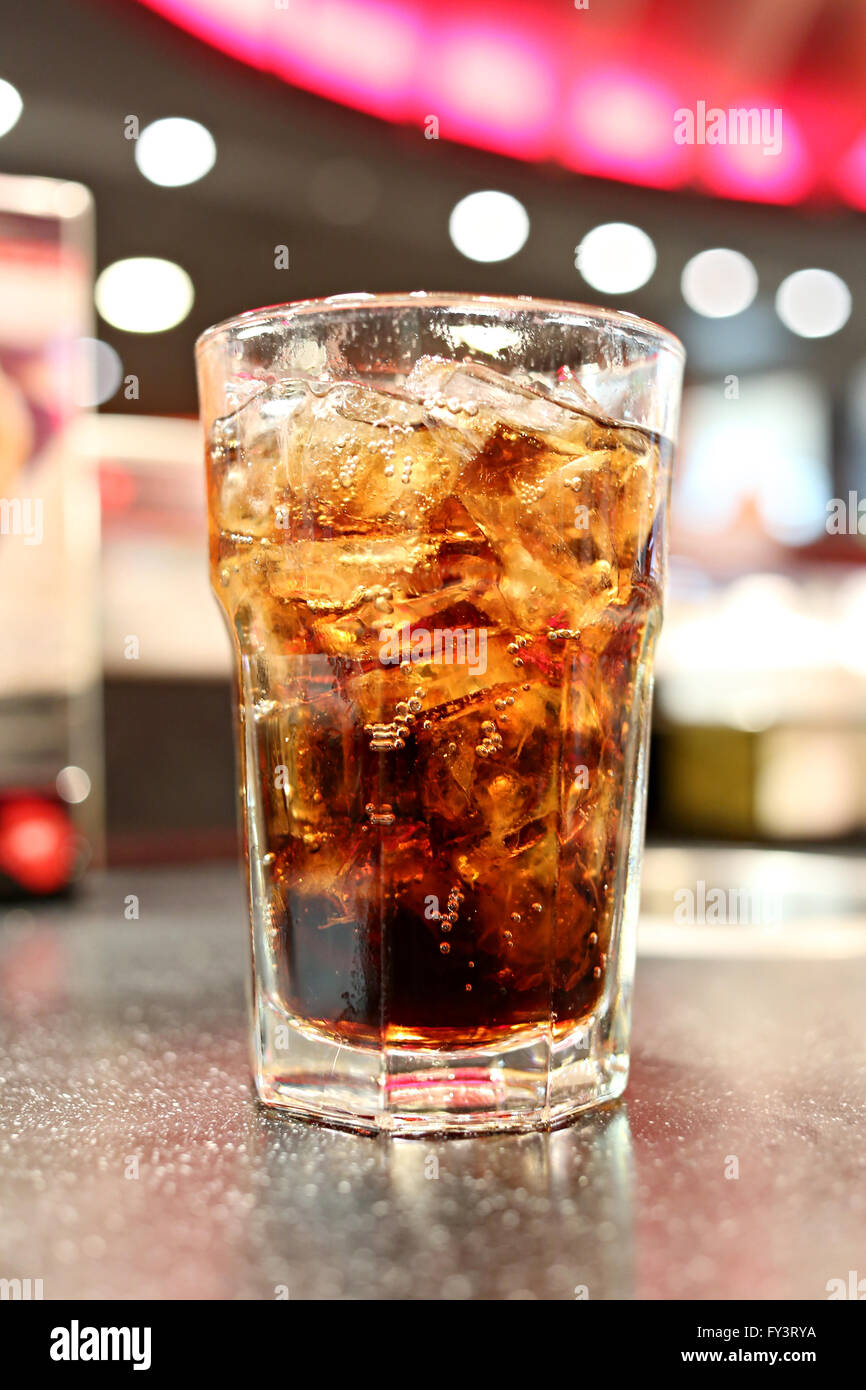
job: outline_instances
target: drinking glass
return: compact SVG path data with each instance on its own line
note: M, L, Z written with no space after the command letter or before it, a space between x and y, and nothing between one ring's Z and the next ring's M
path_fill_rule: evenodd
M253 1063L258 1095L268 1105L358 1130L417 1134L546 1128L618 1095L626 1084L654 647L661 619L669 486L684 354L673 335L628 313L522 298L417 293L342 296L257 310L208 330L197 343L199 391L207 454L212 584L231 632L236 665L239 782L250 900Z

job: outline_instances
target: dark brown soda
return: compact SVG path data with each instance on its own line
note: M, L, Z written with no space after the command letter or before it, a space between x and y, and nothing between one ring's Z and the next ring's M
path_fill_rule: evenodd
M219 525L220 499L212 504L212 561L217 587L243 654L246 776L258 785L247 838L262 859L275 1006L310 1029L349 1042L458 1050L534 1029L568 1030L594 1013L608 983L617 930L649 659L658 623L663 538L654 522L667 462L656 440L639 430L584 418L567 450L544 438L500 424L474 455L446 459L436 498L405 518L362 516L342 498L343 478L325 492L327 451L303 462L304 494L279 491L280 525ZM243 445L211 456L211 486L217 490ZM400 633L400 660L383 662L384 639ZM418 450L418 433L400 447ZM436 456L425 439L425 466ZM429 656L438 631L443 649Z

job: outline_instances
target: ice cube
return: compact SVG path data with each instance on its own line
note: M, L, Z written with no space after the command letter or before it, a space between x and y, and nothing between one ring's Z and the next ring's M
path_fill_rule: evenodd
M555 382L550 382L548 378L538 373L530 374L534 389L559 404L586 414L600 424L612 423L606 419L604 410L588 391L573 368L564 365L557 370Z
M469 832L484 834L501 857L526 827L556 810L558 760L551 752L557 748L560 697L558 687L523 681L512 666L500 672L504 679L461 706L429 709L418 733L416 763L426 819L434 824L438 839L462 840Z
M423 357L416 363L405 384L405 390L422 404L426 418L435 432L443 431L443 447L465 458L474 450L483 448L494 430L504 425L510 429L541 437L566 453L580 449L593 423L570 403L562 403L531 385L472 361L457 362L437 357Z
M496 431L485 449L463 464L458 483L458 497L485 535L500 564L499 589L517 630L577 628L614 597L618 575L616 561L602 517L598 515L594 536L575 553L571 547L574 537L571 523L577 511L565 487L562 456L544 453L525 436L517 447Z
M422 400L432 431L444 428L443 450L453 449L458 438L456 496L487 540L500 565L499 589L518 628L552 627L573 630L590 621L628 585L633 566L650 533L658 487L657 454L648 435L635 427L617 426L585 411L592 403L575 380L559 384L581 408L476 364L429 358L420 361L406 383Z
M216 522L222 531L240 536L259 537L272 534L279 523L279 509L286 504L297 481L292 472L297 429L303 425L310 397L307 383L300 379L288 379L272 385L262 385L232 413L215 421L209 438L212 508Z
M419 525L433 506L449 492L452 467L426 426L418 402L396 388L340 381L312 402L305 431L299 439L296 462L299 486L289 525L291 538L357 534L374 528L378 535L404 533Z

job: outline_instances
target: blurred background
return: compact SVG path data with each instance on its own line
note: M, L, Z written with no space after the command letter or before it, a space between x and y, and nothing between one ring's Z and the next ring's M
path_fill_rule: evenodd
M91 865L182 862L235 855L229 644L207 584L203 476L192 355L194 337L211 323L257 305L346 292L420 289L515 293L607 304L654 319L683 338L689 367L674 495L670 595L658 666L648 831L662 883L693 880L669 854L686 845L823 849L854 867L866 835L866 9L856 0L739 0L718 7L678 0L516 0L491 6L476 0L30 0L25 7L3 0L0 58L0 891L8 900L68 891Z

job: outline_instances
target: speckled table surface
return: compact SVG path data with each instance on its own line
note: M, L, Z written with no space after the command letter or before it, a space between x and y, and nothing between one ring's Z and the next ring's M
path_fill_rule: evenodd
M248 1080L243 989L246 942L239 877L230 867L160 872L123 870L94 881L76 905L0 913L0 1278L42 1278L45 1298L97 1298L314 1299L572 1299L584 1289L590 1298L826 1298L826 1281L866 1269L866 956L854 951L835 959L655 955L639 962L632 1076L624 1103L554 1134L466 1140L366 1139L267 1114L254 1101ZM123 902L130 893L139 897L139 920L126 921Z

